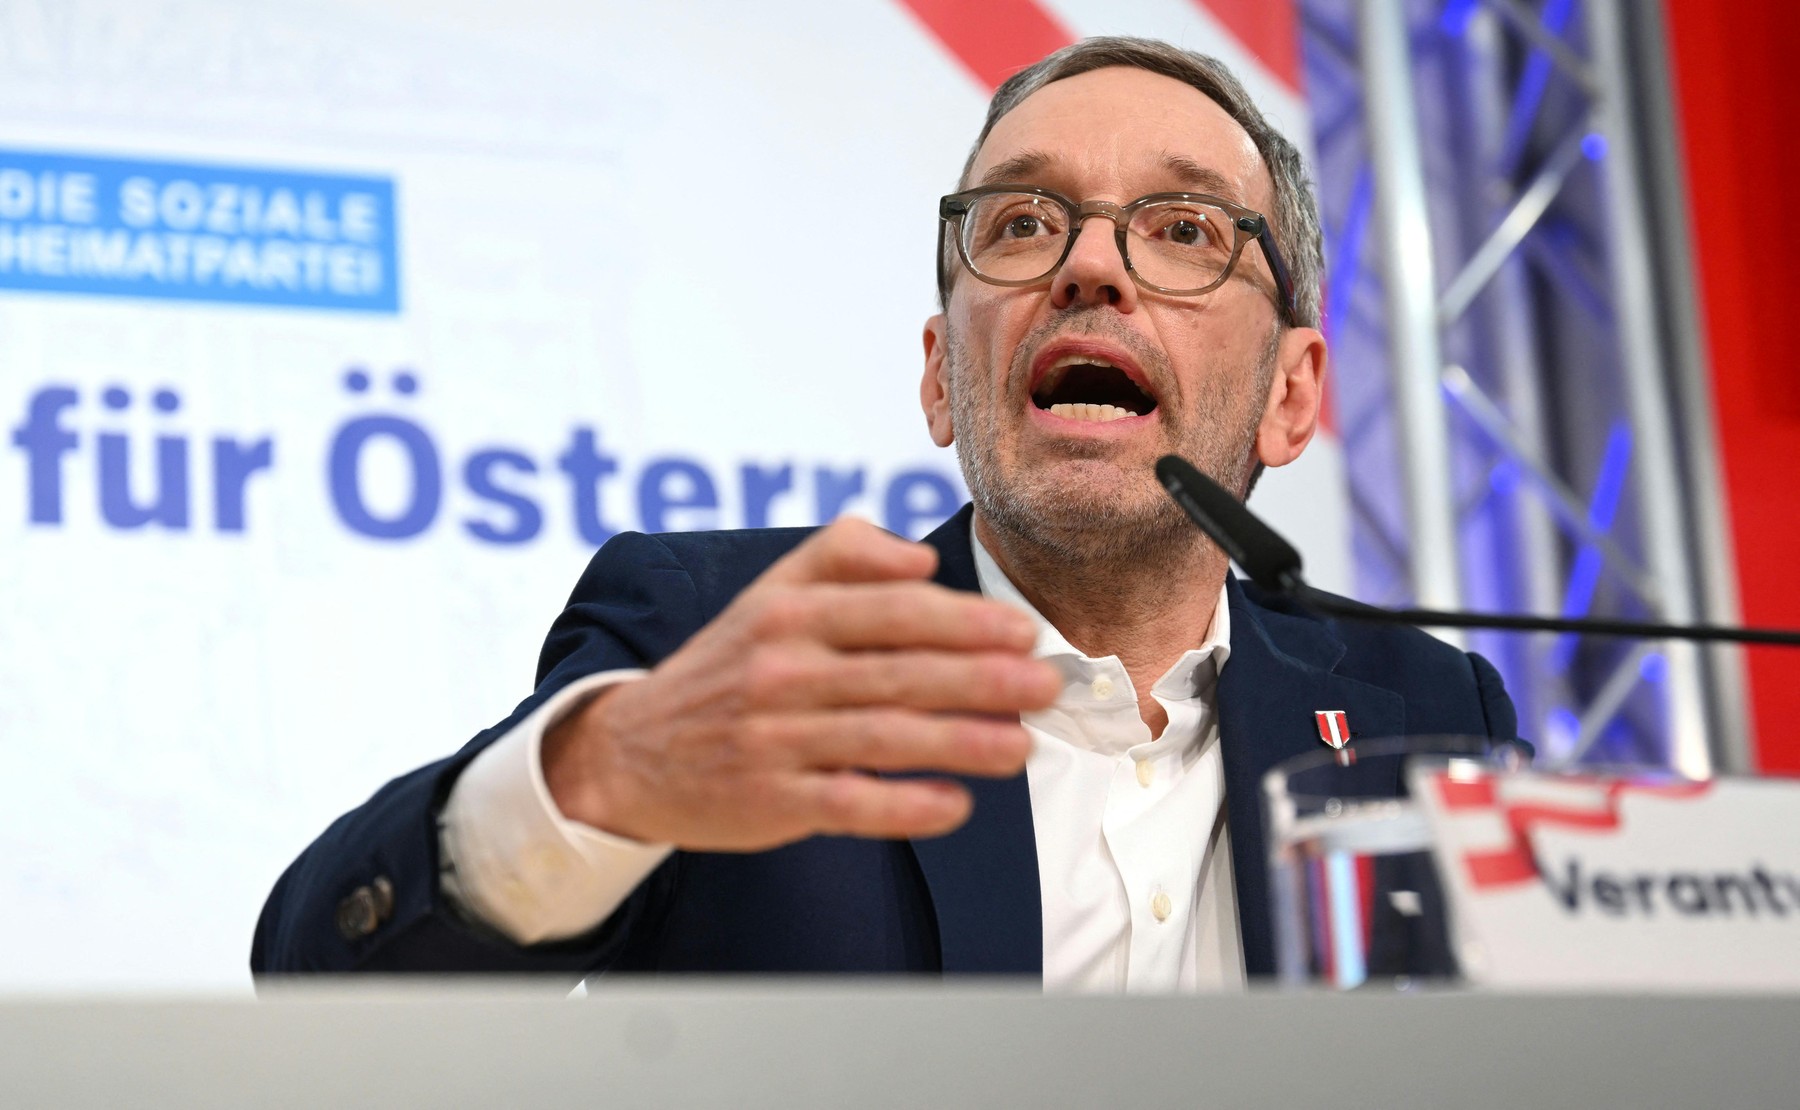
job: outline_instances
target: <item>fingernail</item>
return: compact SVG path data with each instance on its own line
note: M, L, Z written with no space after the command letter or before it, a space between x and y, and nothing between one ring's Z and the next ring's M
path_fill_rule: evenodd
M947 816L960 812L965 807L967 795L963 788L953 783L933 781L927 784L934 795L932 803L942 813Z
M1020 659L1010 668L1005 677L1006 684L1014 691L1021 694L1037 690L1042 682L1041 666L1038 661L1031 659Z
M998 602L991 604L992 625L998 633L1007 639L1022 642L1027 640L1036 641L1036 625L1029 615L1012 606Z

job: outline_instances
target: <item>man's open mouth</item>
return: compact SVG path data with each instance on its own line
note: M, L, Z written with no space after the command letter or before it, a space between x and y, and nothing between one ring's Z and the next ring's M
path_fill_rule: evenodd
M1063 419L1093 422L1106 422L1147 414L1155 409L1156 401L1124 371L1103 359L1090 355L1071 354L1058 359L1041 377L1032 393L1035 406Z

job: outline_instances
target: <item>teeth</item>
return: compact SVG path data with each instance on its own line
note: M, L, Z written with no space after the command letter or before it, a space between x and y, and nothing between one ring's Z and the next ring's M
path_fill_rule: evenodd
M1059 369L1077 365L1092 365L1113 368L1118 368L1105 358L1086 355L1068 354L1058 359L1052 364L1053 368Z
M1092 422L1108 422L1137 415L1129 410L1108 404L1062 403L1053 405L1047 410L1053 415L1070 420Z

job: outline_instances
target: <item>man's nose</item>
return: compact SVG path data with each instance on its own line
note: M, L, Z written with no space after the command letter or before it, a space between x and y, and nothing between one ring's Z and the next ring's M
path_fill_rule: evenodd
M1138 303L1138 290L1127 269L1117 238L1115 221L1095 213L1084 218L1074 244L1061 266L1052 277L1052 304L1059 309L1084 304L1107 304L1123 312L1133 311Z

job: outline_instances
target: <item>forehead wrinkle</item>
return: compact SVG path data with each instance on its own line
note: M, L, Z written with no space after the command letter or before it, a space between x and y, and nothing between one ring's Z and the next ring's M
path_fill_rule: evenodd
M979 180L993 184L995 172L1022 152L1048 155L1044 162L1027 168L1039 173L1059 170L1063 184L1088 188L1142 186L1144 191L1169 190L1171 176L1181 183L1174 188L1218 192L1256 208L1263 160L1247 131L1206 93L1174 78L1128 67L1106 67L1055 81L1035 91L996 121L975 161L1005 153ZM1196 168L1218 175L1213 181L1202 181L1190 171ZM1220 180L1231 187L1228 193L1214 188Z

